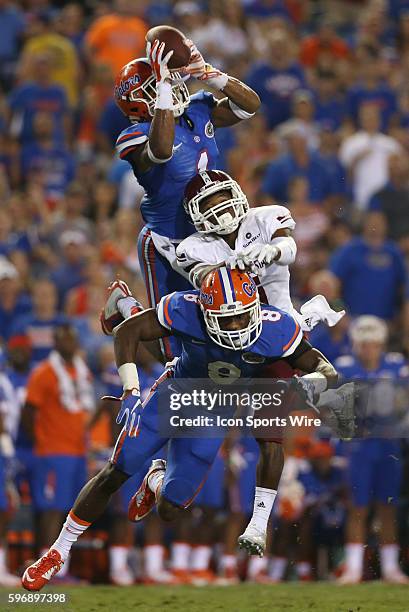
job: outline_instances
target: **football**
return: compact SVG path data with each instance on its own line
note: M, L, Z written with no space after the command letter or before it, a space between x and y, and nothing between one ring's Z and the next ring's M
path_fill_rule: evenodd
M146 35L146 41L152 44L156 40L158 40L165 43L165 47L164 56L171 50L175 51L171 57L168 65L171 70L176 70L188 65L189 63L191 53L186 41L185 35L179 30L170 26L161 25L151 28Z

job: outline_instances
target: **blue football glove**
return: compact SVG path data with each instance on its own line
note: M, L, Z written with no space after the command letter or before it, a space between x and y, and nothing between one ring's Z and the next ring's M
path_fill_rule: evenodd
M121 402L121 407L116 418L116 423L120 425L124 419L124 427L129 437L136 437L138 432L140 419L142 411L142 404L139 391L136 388L131 391L128 391L120 398L112 396L104 396L102 399L112 400Z

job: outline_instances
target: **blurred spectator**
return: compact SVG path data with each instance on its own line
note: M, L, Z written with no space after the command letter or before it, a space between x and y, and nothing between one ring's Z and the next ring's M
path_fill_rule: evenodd
M350 88L347 94L347 99L348 113L357 124L359 126L364 129L362 123L362 118L360 115L360 108L365 103L371 103L378 107L380 115L378 127L379 131L384 131L388 128L390 119L397 111L397 103L396 94L386 81L384 81L380 70L382 65L380 59L379 53L376 49L369 45L364 45L358 49L357 53L359 60L357 65L360 72L360 78L357 84Z
M5 0L0 0L0 90L4 87L8 87L12 81L18 57L19 48L22 41L26 25L25 17L21 9L12 2Z
M55 248L61 247L60 241L63 233L70 231L82 235L85 241L91 243L94 237L95 229L93 225L85 215L89 206L89 197L83 185L77 181L73 181L65 191L65 195L64 199L59 206L59 213L51 231L50 237Z
M64 89L60 86L52 83L51 73L52 61L49 55L42 53L31 57L31 66L27 81L19 85L12 90L8 100L11 116L10 130L13 136L19 138L21 142L27 143L34 138L33 127L34 115L39 111L43 111L49 113L53 121L53 136L55 140L62 141L71 135L68 111L68 103Z
M348 331L350 324L350 318L347 313L335 326L331 327L321 324L314 328L309 335L309 339L313 346L319 350L332 362L340 356L350 352L350 341ZM333 309L337 311L344 309L344 305L339 297L339 283L333 274L326 270L321 270L314 273L309 280L309 291L311 296L322 294L327 300Z
M78 103L79 87L79 68L76 50L73 44L65 37L56 32L50 13L45 11L40 11L32 15L29 26L29 38L22 49L19 77L24 81L29 80L33 58L37 56L48 55L50 59L50 83L59 85L64 89L69 105L74 108Z
M376 104L366 103L360 107L359 116L360 130L345 139L340 148L340 160L348 170L351 182L355 206L360 211L365 210L372 195L382 187L388 181L388 159L390 155L395 153L400 154L401 148L396 140L380 132L380 111Z
M288 190L290 182L294 177L302 176L308 180L308 200L316 204L324 204L326 199L332 196L334 187L330 182L330 178L318 154L309 152L305 135L297 129L292 128L287 134L288 152L280 156L267 167L261 189L264 196L272 198L279 203L284 203L288 201Z
M309 67L317 67L330 69L335 62L340 59L344 59L348 57L349 51L347 44L341 38L337 36L332 23L327 19L321 21L317 29L317 33L307 37L302 41L300 52L300 59L303 65Z
M282 123L276 129L278 135L285 135L290 130L296 130L305 137L309 150L316 150L319 145L319 127L314 119L315 111L313 95L309 90L300 89L293 94L292 101L292 118Z
M368 405L370 412L367 416L373 427L377 422L379 435L385 432L385 437L372 438L370 432L364 432L365 439L352 441L346 445L345 452L349 459L348 476L352 505L348 515L345 569L339 581L344 584L357 583L362 579L364 553L367 536L367 524L370 505L375 502L376 517L379 522L378 536L380 551L380 562L382 578L388 582L406 584L409 580L399 569L399 548L397 544L396 509L399 495L402 470L402 459L399 439L389 438L381 422L386 423L395 402L385 401L385 390L375 384L386 380L395 381L408 376L408 369L404 359L401 355L385 353L388 333L386 324L375 316L360 316L353 324L350 331L353 347L353 354L338 358L334 365L346 380L373 380L375 385L371 385Z
M145 35L148 29L146 24L140 16L140 7L132 0L114 0L112 13L103 16L96 19L86 33L85 41L90 62L106 63L111 69L114 78L118 71L134 57L145 57Z
M83 233L77 231L67 230L61 234L59 244L62 251L63 258L62 262L51 274L51 278L57 287L59 296L59 305L61 307L69 290L81 284L83 280L83 274L85 262L86 247L85 249L86 240Z
M22 289L19 279L18 272L15 266L4 257L0 257L0 337L3 341L7 340L10 336L13 323L18 316L26 314L31 310L31 301L28 295Z
M409 159L407 155L401 153L391 155L388 160L388 168L389 180L383 188L372 196L368 206L370 210L380 211L384 214L388 224L388 237L392 240L398 241L409 236Z
M31 375L27 387L27 398L23 413L23 423L27 432L34 442L35 464L33 494L33 505L39 516L38 543L40 550L47 549L58 535L65 514L69 511L79 491L86 480L86 465L85 461L86 443L86 424L90 413L94 408L94 397L90 374L85 362L78 356L78 340L72 327L68 324L57 326L54 336L55 349L47 360L41 362Z
M29 339L32 350L32 359L35 364L44 359L47 358L54 345L54 333L55 327L65 321L65 317L57 312L58 296L55 285L51 281L44 279L36 281L33 287L32 294L33 311L28 315L16 319L13 326L12 335L25 336Z
M72 42L78 54L81 54L83 50L83 40L85 35L84 12L84 8L78 3L75 2L67 4L62 8L55 21L56 26L58 27L59 33Z
M249 43L246 28L246 23L243 12L243 9L239 0L226 0L222 3L215 4L215 15L209 21L202 23L201 27L196 27L191 34L192 38L199 49L206 59L210 63L227 70L232 62L236 63L240 60L240 56L245 56L249 49Z
M380 212L371 212L364 217L362 236L355 238L344 246L336 250L330 259L330 269L341 282L341 295L351 315L371 314L390 321L399 312L406 275L405 264L402 254L394 243L386 239L387 228L385 218Z
M259 94L262 102L262 111L266 116L269 128L273 128L280 123L289 119L291 115L291 102L292 96L297 89L305 87L305 78L303 70L294 58L291 39L286 31L277 29L270 34L268 52L268 57L253 64L244 81Z
M53 119L49 113L43 111L35 113L33 120L33 141L23 144L21 151L21 171L23 180L28 181L32 175L42 183L47 200L55 202L62 198L68 185L75 178L75 159L63 142L53 140Z
M320 126L325 127L332 130L340 128L347 115L345 98L340 90L337 76L333 69L319 69L315 75L313 90L315 94L315 119Z

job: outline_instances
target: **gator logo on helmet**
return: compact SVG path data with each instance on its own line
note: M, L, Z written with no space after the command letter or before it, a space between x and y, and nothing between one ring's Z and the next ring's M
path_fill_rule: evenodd
M253 280L249 281L251 282L244 282L242 286L244 292L250 297L251 297L257 292L257 288Z
M201 303L208 306L212 306L214 302L213 295L202 291L200 293L200 299Z

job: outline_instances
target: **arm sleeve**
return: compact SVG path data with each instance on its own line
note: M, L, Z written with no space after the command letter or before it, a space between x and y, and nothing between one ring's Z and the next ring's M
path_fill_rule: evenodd
M138 146L148 141L150 125L145 124L136 124L131 126L120 134L116 142L115 147L121 159L125 159L129 153L130 153Z
M292 354L286 357L285 356L285 360L290 366L294 367L295 362L306 352L309 351L312 347L310 343L304 338L302 338L298 345Z
M174 333L182 334L198 338L203 337L203 332L199 317L199 308L197 304L197 299L199 291L191 291L177 292L164 296L159 303L157 307L157 314L159 322L165 328Z

